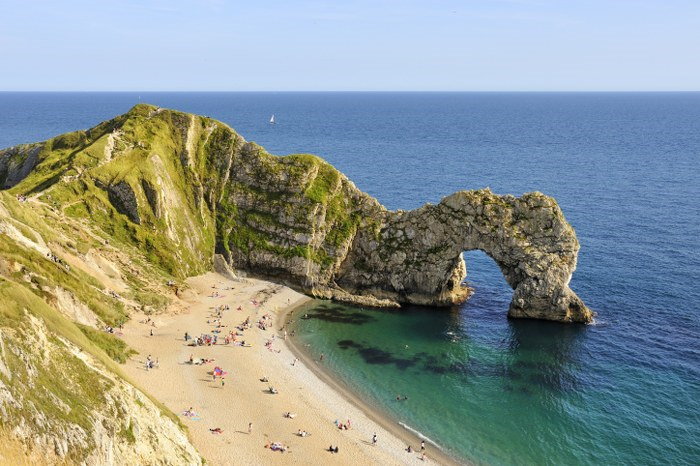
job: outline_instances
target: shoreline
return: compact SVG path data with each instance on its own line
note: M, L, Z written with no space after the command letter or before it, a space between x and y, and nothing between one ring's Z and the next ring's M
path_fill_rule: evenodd
M282 342L290 351L301 362L324 384L365 414L371 420L408 445L420 445L421 440L425 440L427 445L431 445L434 449L427 456L436 463L444 465L457 466L461 465L466 466L471 464L451 455L430 439L408 429L379 407L373 406L361 399L352 389L329 370L318 364L310 354L295 343L295 337L291 337ZM308 306L313 302L313 298L310 300L278 311L278 320L277 331L282 331L291 321L294 313Z
M210 465L243 464L309 464L345 465L349 463L387 465L461 464L427 442L426 460L421 461L419 451L407 452L406 446L419 447L419 437L401 429L374 409L359 402L353 392L343 388L338 381L320 372L280 331L287 317L310 303L310 298L284 286L256 279L233 280L212 272L187 279L190 290L171 311L149 316L134 313L121 334L124 341L140 353L123 365L123 370L138 386L177 414L188 430L188 438ZM194 336L219 332L220 340L244 320L249 319L252 326L239 330L239 344L220 344L192 346L183 339L184 332ZM347 419L352 422L352 429L340 430L336 424ZM143 368L147 357L155 359L157 367L150 370ZM225 371L225 379L211 377L216 366ZM329 453L329 446L340 446L340 454ZM270 448L273 444L284 446L283 454ZM219 316L216 310L223 305L231 307ZM134 431L140 436L138 421L134 419ZM193 364L188 362L193 357L202 363Z

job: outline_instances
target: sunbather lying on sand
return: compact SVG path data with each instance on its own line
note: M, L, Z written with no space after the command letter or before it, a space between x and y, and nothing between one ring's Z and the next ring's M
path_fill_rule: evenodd
M265 444L265 448L269 448L273 451L278 451L283 452L287 451L289 447L284 446L282 443L278 442L274 442L274 443L266 445Z

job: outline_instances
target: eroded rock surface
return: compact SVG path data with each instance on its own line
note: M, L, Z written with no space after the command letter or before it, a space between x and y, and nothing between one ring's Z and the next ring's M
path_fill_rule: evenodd
M462 284L466 276L466 268L461 255L462 251L482 250L496 262L514 293L509 312L510 317L527 317L563 321L589 322L591 313L567 285L575 268L579 245L572 228L565 220L554 199L538 193L530 193L519 198L495 195L488 190L458 192L445 198L437 205L428 205L413 211L388 214L378 237L364 230L357 237L350 255L336 275L335 280L340 286L363 293L369 292L402 302L429 305L449 305L464 301L471 291Z

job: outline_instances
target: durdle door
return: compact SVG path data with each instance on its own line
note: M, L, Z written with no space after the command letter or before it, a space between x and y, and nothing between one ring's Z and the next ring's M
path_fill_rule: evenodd
M444 306L462 302L472 291L462 285L467 273L461 251L482 250L495 261L514 292L508 316L545 319L566 322L589 322L593 314L567 285L575 268L579 245L572 227L567 223L554 199L539 193L529 193L520 198L496 195L487 190L459 192L445 198L437 205L427 205L409 212L387 213L378 238L364 232L359 235L347 259L334 279L344 288L378 290L374 293L401 302L427 305Z
M575 268L579 245L574 232L554 199L537 192L520 197L496 195L487 190L457 192L435 205L426 205L412 211L388 211L378 201L356 188L346 177L320 158L306 154L275 157L253 142L247 142L227 125L205 117L139 104L126 113L86 131L69 133L41 143L24 145L0 151L0 185L19 195L38 194L57 206L70 205L66 212L82 215L141 249L174 276L190 276L211 268L214 253L221 254L232 267L284 283L315 296L366 305L397 307L403 302L445 307L466 300L472 291L461 284L467 274L461 251L476 249L484 251L497 263L514 292L508 316L570 322L591 322L593 314L568 286Z

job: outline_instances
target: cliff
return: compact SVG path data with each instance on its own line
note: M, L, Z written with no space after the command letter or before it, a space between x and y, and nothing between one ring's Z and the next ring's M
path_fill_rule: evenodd
M408 212L391 212L355 187L348 179L320 158L305 154L275 157L254 143L248 142L226 125L212 119L139 104L128 113L88 130L66 134L42 143L20 146L0 152L0 184L15 194L33 197L72 217L95 226L106 237L140 251L153 264L171 276L182 277L210 269L213 255L219 253L235 268L285 283L312 295L362 304L389 306L411 303L443 307L465 300L471 291L462 284L467 272L461 253L473 249L484 250L499 266L514 292L508 315L568 322L590 322L593 314L568 286L575 267L579 246L574 232L553 199L537 192L517 197L496 195L487 190L459 192L443 199L438 205L430 205Z
M155 288L151 283L159 280L157 270L139 261L138 257L119 252L93 233L89 227L37 202L20 202L9 194L0 192L0 425L2 434L16 444L15 458L4 457L8 450L0 449L0 461L9 464L203 464L176 416L146 395L124 377L117 362L122 362L133 353L120 339L102 331L106 323L114 325L124 320L133 309L148 306L154 309L166 292ZM115 293L115 288L124 293L123 298Z

